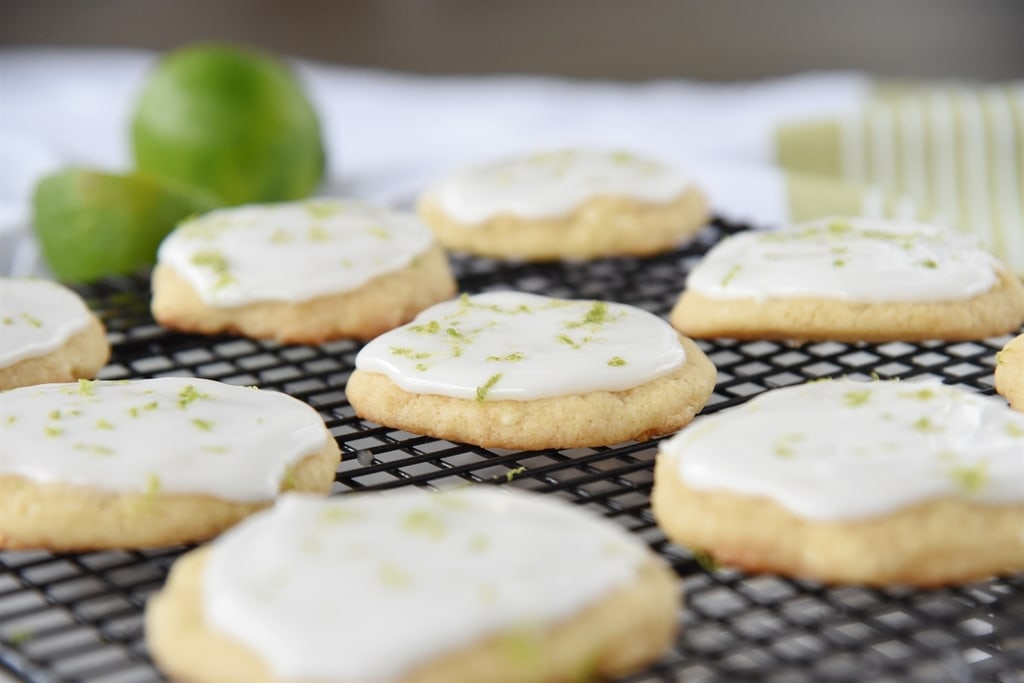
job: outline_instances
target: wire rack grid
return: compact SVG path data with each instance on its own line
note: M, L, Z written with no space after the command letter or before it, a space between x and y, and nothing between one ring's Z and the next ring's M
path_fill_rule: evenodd
M555 495L609 517L638 534L670 561L685 583L686 601L679 614L684 627L673 651L652 668L627 680L631 683L678 681L761 681L787 683L876 681L1024 683L1024 575L1013 575L942 590L876 589L828 586L770 575L753 576L705 566L686 550L668 543L655 525L649 505L655 442L592 448L523 452L482 448L415 435L360 420L347 403L344 388L360 345L344 341L315 346L289 346L230 337L202 337L170 332L157 326L148 313L148 280L138 277L107 280L81 291L106 322L114 353L102 378L194 376L285 391L318 409L344 452L332 493L409 486L441 487L472 482L515 486ZM138 683L163 680L149 658L144 644L143 615L146 598L162 586L170 566L185 548L137 552L103 552L57 555L40 552L0 552L0 673L33 682ZM992 393L994 355L1009 337L959 343L809 344L723 340L700 343L719 369L717 386L705 412L718 411L766 390L824 377L934 377L984 393ZM574 298L601 298L633 304L663 316L669 311L689 270L711 244L740 227L714 222L684 248L658 257L540 265L455 257L453 263L463 292L510 289Z

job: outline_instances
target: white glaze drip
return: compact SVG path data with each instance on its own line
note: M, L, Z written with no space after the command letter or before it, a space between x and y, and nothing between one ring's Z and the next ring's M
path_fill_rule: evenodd
M478 224L498 215L509 214L525 218L541 218L565 215L584 202L599 195L620 196L655 203L669 202L683 192L692 183L685 175L668 165L623 151L581 150L554 150L466 169L441 179L427 190L428 194L450 216L464 224Z
M972 236L950 232L931 225L848 218L827 218L777 231L746 232L728 238L717 244L691 272L686 288L705 296L724 299L749 298L758 300L793 297L827 298L863 302L964 300L991 290L1002 267L994 257L981 249Z
M431 232L414 216L362 203L335 199L320 199L301 202L248 206L218 210L182 224L162 242L158 255L159 262L169 264L192 285L206 304L229 308L259 301L298 301L354 290L375 277L414 264L417 256L425 252L434 240Z
M368 343L356 357L357 369L382 373L405 391L480 400L527 400L600 391L624 391L671 373L684 364L687 358L676 333L665 321L645 311L625 304L557 299L525 293L508 291L480 294L438 304L422 312L413 322L388 332Z
M1011 410L1000 400L944 385L936 380L906 382L837 380L818 382L767 392L740 407L699 419L661 447L675 461L678 474L689 487L705 490L721 489L757 496L766 496L800 516L818 520L846 520L881 515L921 501L951 495L986 503L1024 503L1024 415Z
M43 280L0 278L0 367L8 366L25 359L42 356L57 350L73 336L87 327L92 315L80 297L70 290L58 284Z
M211 495L227 500L251 503L275 498L291 464L325 447L324 422L312 408L284 394L228 385L210 380L191 378L161 378L131 381L80 381L76 384L50 384L26 387L0 393L0 474L15 475L39 483L59 482L114 492L151 492Z
M202 603L206 623L264 657L275 677L283 680L394 681L418 665L506 629L514 631L508 640L510 661L495 666L521 666L530 653L532 629L572 615L633 578L639 566L653 556L642 543L611 522L553 498L481 486L438 493L410 490L327 499L288 494L272 509L238 525L213 543L202 578Z

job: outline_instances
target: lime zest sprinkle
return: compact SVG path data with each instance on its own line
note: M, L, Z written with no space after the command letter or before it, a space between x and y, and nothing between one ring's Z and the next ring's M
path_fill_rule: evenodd
M514 362L523 360L526 355L522 352L513 352L503 357L499 356L489 356L485 359L490 362Z
M481 534L478 534L469 539L469 549L475 553L485 552L490 546L490 540L485 536Z
M413 583L409 574L393 563L384 563L378 566L378 576L380 583L389 588L396 589L403 589L408 587Z
M959 489L966 493L975 493L984 487L988 481L987 461L982 460L973 465L965 465L953 468L950 472L953 481Z
M195 418L191 420L192 424L199 429L205 431L212 431L214 425L213 421L206 420L199 418Z
M390 240L392 236L390 232L382 226L376 225L371 225L366 228L366 232L384 241Z
M427 323L418 325L411 326L408 330L420 334L434 334L440 332L441 326L437 320L432 320Z
M1010 436L1017 437L1024 437L1024 426L1019 425L1013 422L1008 422L1006 425L1006 431Z
M916 391L900 392L901 397L924 401L930 400L937 397L938 394L933 390L928 388L924 388Z
M938 263L933 259L929 258L918 262L918 265L930 269L938 269Z
M287 244L293 241L291 234L284 228L277 228L272 234L269 241L273 244Z
M483 403L486 399L489 392L502 378L502 373L496 373L489 378L484 384L476 389L476 399L477 403Z
M402 521L402 528L407 532L416 535L420 535L432 540L439 540L445 536L446 530L443 520L437 515L427 510L419 509L415 509L408 513Z
M307 239L312 242L319 242L321 243L331 241L331 234L321 226L313 225L307 231Z
M627 365L627 361L619 356L614 356L608 360L607 365L613 367L619 367Z
M204 452L214 454L220 454L225 453L229 450L226 446L216 445L203 445L200 449Z
M90 396L94 395L94 389L95 381L84 379L79 379L77 383L78 385L77 393L84 396Z
M319 516L320 521L331 524L345 522L355 518L359 517L359 513L354 510L338 506L331 506L324 509Z
M694 561L705 571L709 573L713 573L721 569L721 565L706 551L693 549L689 549L693 557Z
M26 312L21 314L21 316L27 323L36 328L42 328L44 323L37 318Z
M9 415L6 419L6 424L10 426L11 425L15 424L18 418L16 415Z
M74 444L73 449L81 451L86 451L96 455L107 456L114 455L115 451L111 448L107 446L99 444L88 444L79 442Z
M517 477L523 474L528 469L524 466L520 466L510 470L505 473L505 478L506 482L511 482Z
M871 389L861 389L859 390L853 390L846 392L843 396L844 405L848 407L858 407L864 405L870 400L871 394Z
M935 425L932 421L930 417L922 416L915 421L912 425L913 428L924 433L930 433L939 432L943 430L941 426Z
M12 631L8 637L8 639L12 645L17 646L22 645L35 637L34 633L29 629L22 628Z
M63 433L63 428L51 425L44 426L44 434L48 437L53 438L61 436Z
M105 430L112 430L115 428L114 424L103 418L101 418L96 421L95 425L96 429Z
M344 208L341 205L330 202L320 201L308 201L304 203L304 207L308 214L314 219L322 219L342 213Z
M845 259L835 259L832 265L835 267L842 267L846 265L846 263Z
M403 347L391 346L390 350L393 355L419 360L429 358L432 354L428 352L416 352L412 347Z
M742 269L742 264L734 264L722 279L721 284L722 288L728 286L731 282L739 273Z
M568 334L562 333L556 336L556 340L569 346L574 349L580 349L583 344L575 341Z
M178 402L177 404L180 409L185 409L196 400L212 398L209 394L201 393L192 384L188 384L178 393Z

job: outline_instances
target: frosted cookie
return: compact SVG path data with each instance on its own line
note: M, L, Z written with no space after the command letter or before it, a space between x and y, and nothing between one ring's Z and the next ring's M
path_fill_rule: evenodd
M665 164L624 151L578 150L550 151L467 169L439 180L421 196L417 210L446 247L491 257L513 257L536 261L576 258L587 259L616 255L648 255L669 250L704 226L709 218L706 198L687 176Z
M193 378L163 378L113 382L80 380L77 384L47 384L0 393L0 548L41 548L60 551L108 548L137 548L176 544L209 538L273 501L282 489L326 492L333 481L340 451L316 410L284 394Z
M44 280L0 278L0 390L43 383L72 381L81 378L92 378L107 362L111 353L103 325L76 293L58 284Z
M253 517L202 549L187 554L177 562L163 591L148 602L146 618L147 643L155 661L172 679L197 683L228 681L281 682L285 681L427 683L538 683L622 676L660 657L675 637L680 588L673 572L639 540L611 522L554 498L482 486L439 493L415 490L322 499L287 495L271 510Z
M859 382L844 380L819 382L768 392L737 408L706 417L661 445L656 466L652 506L660 528L675 542L707 552L721 562L753 571L768 571L838 583L937 585L959 583L1024 568L1024 416L1009 409L1002 401L935 382Z
M492 292L446 302L427 309L411 323L376 338L360 351L345 394L358 415L380 424L440 438L492 447L523 449L564 448L613 444L630 440L643 440L673 431L688 423L707 401L715 384L716 369L699 348L653 314L624 304L557 299L517 292Z
M714 247L689 275L685 289L671 314L671 323L683 333L697 338L715 337L854 341L925 340L929 339L966 340L995 336L1016 330L1024 321L1024 284L993 256L979 248L974 238L924 224L828 218L778 231L748 232L729 237Z
M1024 333L1009 342L1006 346L997 356L997 364L995 370L995 382L997 391L1005 397L1015 409L1024 412Z
M419 310L454 295L455 287L446 256L429 231L416 217L359 202L331 199L249 206L215 211L179 226L161 244L153 277L152 313L161 326L207 334L230 332L256 338L272 338L288 343L317 343L336 338L368 339L411 319Z

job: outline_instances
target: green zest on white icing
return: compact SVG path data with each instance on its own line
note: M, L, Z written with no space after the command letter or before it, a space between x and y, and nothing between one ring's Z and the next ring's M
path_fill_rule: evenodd
M384 334L367 344L355 358L358 369L384 374L405 391L441 395L478 401L521 400L603 391L623 391L667 375L682 366L687 358L676 333L664 320L638 308L616 303L564 300L517 292L496 292L462 297L424 310L413 322Z
M668 202L683 192L692 182L681 172L660 162L622 151L580 149L547 151L463 170L440 180L427 190L428 194L449 215L464 224L478 224L503 213L528 218L554 217L568 214L579 205L597 196L621 196L649 202Z
M321 199L301 202L245 206L215 211L182 224L161 243L158 258L185 278L207 304L220 307L240 306L257 301L298 301L354 290L381 274L404 268L429 248L433 241L432 233L415 216L359 202L336 199Z
M980 249L974 237L947 231L928 224L904 223L855 218L847 219L827 218L777 231L746 232L727 238L714 247L691 272L686 288L707 297L728 299L823 298L862 302L963 300L984 293L995 285L1002 267L994 257Z
M553 498L481 485L439 493L409 490L326 499L296 494L285 494L273 509L249 518L213 542L200 582L203 618L212 628L260 654L275 680L394 681L426 662L498 634L516 637L527 624L533 630L567 618L635 578L638 568L652 557L645 545L613 523Z
M753 399L743 406L702 418L661 446L664 453L675 460L678 474L689 487L705 490L722 489L744 494L769 497L799 516L821 520L853 519L881 515L925 500L952 495L986 503L1024 503L1024 414L1013 411L1000 400L944 385L936 380L905 382L836 380L774 390Z
M311 407L282 393L261 391L196 378L161 378L123 382L92 381L24 387L0 393L0 458L0 475L14 475L39 483L60 482L115 492L151 493L156 485L161 492L211 495L228 501L253 502L274 499L290 466L324 447L325 433L322 419Z
M8 366L25 359L42 356L57 350L74 335L87 327L91 319L91 314L82 299L72 291L58 284L42 280L0 278L0 367Z

